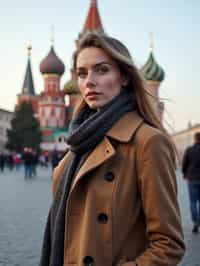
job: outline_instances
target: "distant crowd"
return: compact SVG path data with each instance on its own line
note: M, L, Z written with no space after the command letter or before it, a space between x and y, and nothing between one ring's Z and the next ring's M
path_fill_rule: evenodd
M0 172L4 172L5 168L9 169L10 171L15 170L19 171L18 170L22 167L24 167L24 176L25 178L29 178L33 177L37 175L37 166L46 167L46 168L50 166L52 167L52 169L57 166L58 162L60 161L64 154L55 150L51 152L45 152L38 154L35 150L31 149L33 148L25 147L22 153L11 152L7 151L0 151Z

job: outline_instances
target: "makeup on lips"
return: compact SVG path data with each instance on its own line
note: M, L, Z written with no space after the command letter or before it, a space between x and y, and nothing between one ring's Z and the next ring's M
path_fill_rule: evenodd
M91 91L86 94L86 98L90 100L94 99L99 95L101 94L94 91Z

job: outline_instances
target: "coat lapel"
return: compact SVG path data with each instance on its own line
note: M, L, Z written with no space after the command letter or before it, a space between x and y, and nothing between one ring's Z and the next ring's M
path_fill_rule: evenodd
M81 178L87 173L95 168L99 166L109 159L115 154L115 150L111 143L110 142L107 137L104 137L103 141L100 142L95 149L91 152L86 160L83 164L75 177L74 181L72 185L71 191L72 191Z
M69 162L71 159L71 153L69 150L67 153L59 163L59 164L54 170L53 176L53 180L52 191L54 196L56 192L56 191L60 181L61 177L61 176L66 170L69 164Z
M120 120L116 122L112 128L108 131L106 135L120 142L129 142L137 130L143 122L143 118L139 116L137 112L135 111L133 112L129 112L124 115Z

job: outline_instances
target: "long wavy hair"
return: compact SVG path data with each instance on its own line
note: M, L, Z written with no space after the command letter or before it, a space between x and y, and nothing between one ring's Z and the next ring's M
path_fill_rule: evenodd
M127 48L118 40L109 36L95 33L88 33L81 38L78 43L77 49L73 56L73 69L76 74L76 69L77 59L80 52L85 48L94 47L102 49L102 50L116 62L119 68L122 75L128 80L127 89L133 93L133 97L136 99L138 112L139 114L144 120L148 124L165 132L165 130L159 120L153 109L152 105L149 100L149 94L146 90L144 86L144 81L141 76L133 61L131 56ZM78 104L75 109L74 114L80 111L87 104L82 98Z

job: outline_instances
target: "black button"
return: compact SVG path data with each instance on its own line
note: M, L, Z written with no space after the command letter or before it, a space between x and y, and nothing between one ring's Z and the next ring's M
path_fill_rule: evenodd
M105 179L108 181L113 181L115 177L113 173L111 172L107 172L105 175Z
M88 264L88 266L93 264L94 263L94 259L90 256L85 256L83 260L84 265L87 266Z
M108 219L108 216L106 214L102 213L101 212L98 216L98 221L102 223L107 223Z

